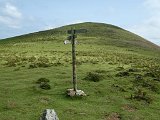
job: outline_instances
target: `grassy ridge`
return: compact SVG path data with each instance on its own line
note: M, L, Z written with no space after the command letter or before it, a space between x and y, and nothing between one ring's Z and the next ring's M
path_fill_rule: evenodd
M80 24L72 25L61 27L56 29L29 34L0 41L0 120L33 120L38 119L42 111L47 108L54 108L58 114L60 120L97 120L116 119L129 120L133 119L158 120L160 116L159 114L160 98L160 52L158 47L140 37L118 27L106 24L88 23L84 23ZM78 88L83 90L87 95L85 98L70 98L65 95L66 89L72 87L71 45L64 45L63 42L67 36L66 31L72 27L77 28L84 28L88 29L88 33L78 35L79 44L76 45L77 49L77 66ZM38 87L36 81L40 78L46 78L50 80L51 90L44 90Z
M55 41L60 42L60 40L64 40L66 37L66 31L72 28L78 29L83 28L83 29L87 29L89 31L85 34L81 34L79 39L80 39L86 43L86 42L90 44L96 43L97 44L103 44L116 46L129 47L133 47L138 46L138 47L154 49L158 49L158 46L157 46L150 42L130 32L116 26L115 26L108 24L98 23L94 23L86 22L88 23L83 23L70 25L58 28L45 31L42 31L25 35L15 37L7 39L5 39L5 43L8 39L10 43L11 42L26 42L45 41ZM94 43L89 43L92 41Z

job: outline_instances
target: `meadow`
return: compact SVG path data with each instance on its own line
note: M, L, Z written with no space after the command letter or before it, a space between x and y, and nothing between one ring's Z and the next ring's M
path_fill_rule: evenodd
M12 38L8 40L4 40L0 42L0 116L0 120L38 120L43 110L47 108L53 108L57 113L60 120L137 120L158 120L160 116L160 52L158 48L148 47L149 43L148 42L146 47L141 46L135 46L136 43L132 44L132 41L119 43L118 39L114 45L113 41L108 38L106 43L102 37L96 37L91 35L79 35L77 39L79 43L76 45L77 67L78 89L82 90L88 95L83 97L67 97L66 92L67 88L72 88L72 69L71 48L71 44L64 45L63 42L67 36L65 34L61 35L63 32L51 38L47 38L43 36L43 32L38 35L31 35ZM49 80L48 84L52 88L48 90L42 89L36 82L41 78L45 78ZM63 28L65 31L67 28ZM146 43L140 42L142 43L146 45Z

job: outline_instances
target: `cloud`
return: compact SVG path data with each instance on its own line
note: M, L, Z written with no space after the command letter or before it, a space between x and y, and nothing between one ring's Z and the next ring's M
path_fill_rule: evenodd
M143 21L143 22L133 26L130 28L128 29L131 31L140 35L157 44L160 44L160 11L159 13L160 9L160 0L144 0L144 5L143 3L145 11L149 14L149 17Z
M154 13L156 11L157 13L158 11L156 10L159 10L160 8L160 0L145 0L144 5L148 8L154 10L155 10Z
M5 25L8 27L15 28L20 28L20 23L22 19L22 14L18 9L18 8L10 3L6 3L4 6L0 6L0 24Z
M15 18L21 18L22 16L22 15L15 6L14 6L9 3L7 3L5 7L4 12L5 13L9 16Z

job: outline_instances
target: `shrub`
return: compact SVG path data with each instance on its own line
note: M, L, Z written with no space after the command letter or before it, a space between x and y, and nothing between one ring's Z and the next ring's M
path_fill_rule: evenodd
M139 87L143 87L147 88L152 91L155 92L159 93L160 91L160 86L159 82L155 81L151 79L144 79L142 76L138 75L135 77L135 80L133 82L135 86Z
M42 89L48 90L52 88L51 87L48 83L44 82L42 82L39 87Z
M120 72L115 75L116 77L120 77L129 76L129 72L125 71L121 72Z
M50 67L51 65L51 63L50 63L48 58L44 57L40 57L39 56L38 61L37 61L32 64L35 64L35 66L40 67Z
M28 58L29 62L34 62L36 59L36 57L34 56L32 56Z
M124 70L124 67L117 67L116 70L119 71Z
M103 79L104 78L102 74L95 72L88 72L86 77L83 79L95 82L97 82Z
M143 75L146 77L155 77L155 75L153 73L149 72L148 72Z
M15 67L17 64L18 63L20 62L20 58L18 56L14 56L12 57L8 57L6 60L6 61L5 65L9 67Z
M49 79L45 78L41 78L37 80L36 83L40 85L38 86L42 89L48 90L52 88L51 87L49 84Z
M49 79L45 78L41 78L36 81L37 84L45 83L48 83L49 81Z
M127 90L122 86L113 84L112 87L113 87L122 92L127 92Z
M39 67L37 65L32 63L32 64L29 65L29 69L35 68Z
M153 98L147 94L148 93L142 90L143 89L139 89L133 93L135 94L133 95L131 95L131 99L135 99L139 101L142 100L146 101L147 103L151 103L153 100Z
M139 72L139 69L134 68L130 68L129 70L128 68L128 72Z
M149 68L148 67L147 74L146 72L145 76L150 77L157 78L155 79L160 80L160 66L153 66Z

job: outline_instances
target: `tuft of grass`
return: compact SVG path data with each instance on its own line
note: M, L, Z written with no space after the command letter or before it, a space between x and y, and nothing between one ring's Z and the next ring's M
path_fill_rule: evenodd
M50 90L51 88L51 87L48 83L44 82L42 83L40 83L39 87L42 89L46 90Z
M104 76L98 72L100 72L104 72L102 71L100 71L96 72L98 71L93 71L95 72L88 72L85 78L84 79L88 81L98 82L104 79Z
M135 91L134 95L131 95L131 99L134 99L140 101L142 100L150 104L151 103L153 102L153 98L147 94L148 93L142 90L143 89L139 89Z
M37 84L46 83L50 82L49 79L45 78L39 78L36 82Z
M36 83L37 85L38 83L39 88L46 90L52 89L51 88L51 87L49 83L50 82L49 79L45 78L41 78L37 80Z
M130 72L125 71L121 72L120 72L115 75L117 77L123 77L131 75L128 73Z

